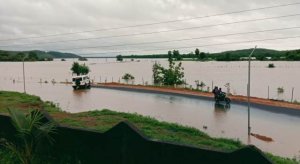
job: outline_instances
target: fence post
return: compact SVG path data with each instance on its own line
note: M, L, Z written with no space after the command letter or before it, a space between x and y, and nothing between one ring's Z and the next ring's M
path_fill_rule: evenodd
M292 93L291 102L293 102L293 98L294 90L294 86L292 89Z
M269 98L269 85L268 87L268 100Z
M214 86L214 82L212 80L212 85L211 89L213 90Z

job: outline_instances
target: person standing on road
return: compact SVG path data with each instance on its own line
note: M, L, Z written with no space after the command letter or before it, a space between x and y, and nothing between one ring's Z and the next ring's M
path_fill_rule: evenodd
M217 86L216 85L212 92L214 95L215 100L216 100L218 93L219 90Z

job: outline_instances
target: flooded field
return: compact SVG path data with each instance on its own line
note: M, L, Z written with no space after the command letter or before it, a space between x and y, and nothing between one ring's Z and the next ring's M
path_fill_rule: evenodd
M299 69L300 71L300 62L259 62L256 61L252 62L251 83L251 96L266 98L268 97L274 99L283 99L287 101L291 101L292 95L292 88L294 88L293 100L297 100L300 101L300 89L298 86L300 82ZM195 80L203 81L206 85L203 89L211 88L216 85L222 87L226 91L225 84L230 83L230 92L233 94L246 95L248 63L246 62L204 62L184 61L183 66L185 70L185 78L189 88L190 84L195 87ZM163 65L167 65L167 60L161 59L163 60L146 59L131 61L127 61L120 63L115 61L115 59L88 59L90 60L82 63L86 63L91 69L90 77L96 82L109 82L113 81L115 82L122 81L122 76L126 73L132 74L135 78L135 84L141 84L145 83L152 84L152 66L156 61ZM72 75L70 69L74 59L69 59L65 62L58 60L51 62L29 62L25 63L26 75L26 81L31 82L47 81L49 82L54 79L56 82L70 80ZM6 71L3 71L0 77L0 81L14 81L12 80L21 81L22 79L22 64L19 62L0 63L0 69ZM284 88L284 92L279 94L276 90L280 87ZM269 63L274 63L275 68L267 68Z
M194 127L206 132L215 137L224 137L238 139L246 144L249 142L255 145L261 149L278 155L290 157L300 157L300 144L299 140L300 136L300 112L297 114L287 111L274 112L268 109L251 108L251 120L252 132L273 138L274 142L265 142L252 137L248 140L247 133L247 107L233 103L230 109L227 109L222 106L215 106L213 101L200 100L169 95L139 93L114 90L93 88L89 90L74 91L70 85L56 84L52 84L50 80L62 81L70 80L71 76L70 68L73 61L60 62L62 61L55 61L51 62L39 62L25 63L26 75L26 89L28 93L40 96L44 100L52 101L56 103L64 110L70 112L80 112L89 110L102 109L106 108L117 111L136 113L156 118L163 121L174 122ZM246 84L247 62L184 62L187 82L193 85L195 80L201 80L210 85L213 80L215 85L221 86L228 82L232 85L231 90L237 94L246 94L245 88ZM300 91L297 90L296 84L300 82L299 76L297 71L300 67L300 62L274 62L277 67L273 69L266 68L267 62L254 62L252 77L252 95L263 97L267 97L267 87L270 86L270 97L277 98L276 88L281 86L287 89L281 96L286 99L289 99L290 89L295 86L295 93L294 98L300 100ZM136 78L135 83L151 82L151 67L154 61L150 60L143 60L139 62L131 62L117 63L112 60L98 59L87 61L91 71L91 78L97 81L118 81L121 76L127 72L133 74ZM22 74L22 64L17 62L13 63L0 63L0 69L3 70L0 79L0 90L23 91ZM47 84L37 82L48 80ZM168 64L163 60L159 60L163 64Z

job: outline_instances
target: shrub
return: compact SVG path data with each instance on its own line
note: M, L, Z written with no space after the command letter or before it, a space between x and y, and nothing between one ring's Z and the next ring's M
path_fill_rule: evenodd
M283 93L284 92L284 88L282 87L278 87L277 90L278 93Z
M134 76L128 73L127 73L123 75L122 79L126 80L125 81L133 80L136 78Z
M275 68L275 65L273 63L269 63L268 66L268 68Z

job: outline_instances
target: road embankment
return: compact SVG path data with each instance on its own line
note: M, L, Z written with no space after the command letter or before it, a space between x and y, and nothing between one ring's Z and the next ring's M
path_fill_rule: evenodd
M203 92L192 90L181 88L162 87L156 86L133 85L122 84L118 83L96 83L98 84L93 84L92 87L101 88L114 89L127 91L131 91L147 93L169 94L172 95L188 97L193 98L197 98L211 100L213 99L213 94L209 92ZM300 112L300 104L298 104L287 102L261 98L255 97L250 97L250 104L259 107L266 107L274 109L290 109L295 111ZM248 100L246 96L236 95L232 95L234 96L229 96L231 99L233 103L242 104L242 105L246 105Z

